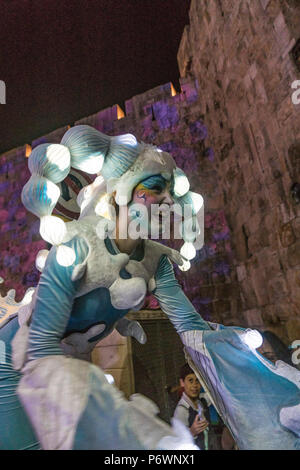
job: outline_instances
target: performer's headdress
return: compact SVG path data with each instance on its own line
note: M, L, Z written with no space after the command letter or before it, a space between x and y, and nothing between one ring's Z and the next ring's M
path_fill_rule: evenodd
M106 194L114 192L117 205L126 205L130 202L134 188L143 180L153 175L161 174L170 183L173 200L183 209L186 204L190 209L190 217L183 221L182 234L185 243L181 249L181 255L187 259L192 259L196 253L194 245L200 249L203 244L203 230L200 231L196 215L203 207L203 199L199 194L191 192L189 182L183 171L179 169L171 155L154 146L136 142L136 138L130 134L111 137L106 135L87 125L78 125L68 130L62 138L61 144L41 144L34 149L29 157L29 168L32 176L22 190L22 201L25 207L41 219L40 230L41 236L53 245L61 245L66 229L64 221L51 215L54 208L60 196L60 190L57 184L63 181L67 176L71 167L90 174L99 174L94 182L79 193L77 200L81 208L81 217L87 214L87 208L93 200L93 209L95 214L95 201ZM190 263L186 263L184 269L188 269Z

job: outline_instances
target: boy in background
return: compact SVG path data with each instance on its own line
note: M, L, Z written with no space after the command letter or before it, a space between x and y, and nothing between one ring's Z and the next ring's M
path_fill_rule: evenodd
M196 445L202 450L221 450L221 436L224 426L210 402L209 398L205 394L200 394L201 389L201 385L193 371L187 363L181 368L180 375L180 384L183 389L182 396L175 409L174 416L185 424L189 429L194 438ZM212 422L210 415L213 415L213 422L217 419L217 423Z

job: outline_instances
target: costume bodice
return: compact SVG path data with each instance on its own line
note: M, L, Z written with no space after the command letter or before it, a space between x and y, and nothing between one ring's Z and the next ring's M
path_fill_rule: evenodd
M105 242L105 238L100 237L101 225L108 221L102 217L96 216L89 216L76 221L71 222L67 224L67 235L64 242L70 241L75 237L80 237L86 243L87 249L87 253L83 260L74 267L72 274L72 281L79 281L76 297L79 297L100 287L108 288L112 306L117 309L132 309L136 310L140 309L144 302L147 291L152 291L155 287L154 276L158 267L160 258L165 254L173 261L179 264L183 263L180 255L177 251L156 242L149 240L143 240L144 253L141 259L137 260L124 253L113 253L109 251ZM119 274L124 270L132 276L129 278L124 278Z

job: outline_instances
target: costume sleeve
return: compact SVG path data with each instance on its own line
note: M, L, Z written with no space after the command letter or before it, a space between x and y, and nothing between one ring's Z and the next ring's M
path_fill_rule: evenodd
M177 330L185 347L185 356L208 393L214 406L230 431L239 448L249 450L300 449L299 419L300 415L300 371L278 360L275 365L261 355L245 341L245 329L233 326L225 326L205 322L194 309L181 290L175 278L170 262L165 257L160 263L156 275L157 288L154 293L163 310L167 314Z
M67 267L61 266L56 259L56 248L54 247L50 250L44 270L41 276L37 290L37 297L32 320L29 336L28 359L32 360L50 355L62 355L62 350L60 346L60 342L67 326L76 292L78 288L78 281L73 282L71 278L74 267L83 262L88 253L88 245L83 239L76 237L64 245L71 247L75 251L76 257L75 261L71 266Z
M190 330L210 330L208 323L202 319L199 313L195 309L190 301L186 297L174 275L173 266L165 254L161 259L155 277L156 287L153 293L157 299L162 309L170 319L179 334L180 333Z

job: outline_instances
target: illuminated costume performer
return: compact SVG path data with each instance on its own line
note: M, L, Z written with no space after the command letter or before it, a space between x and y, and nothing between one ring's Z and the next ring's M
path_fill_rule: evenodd
M22 325L15 337L13 358L15 367L23 370L18 392L25 409L44 448L163 448L160 438L173 433L153 417L139 415L139 409L123 399L106 381L103 373L97 367L63 355L60 344L63 337L71 351L73 336L83 331L90 347L109 332L130 308L140 308L148 288L153 293L181 336L189 362L209 394L214 405L231 431L240 449L288 449L299 448L299 410L300 406L299 371L282 363L274 365L257 354L254 348L249 346L249 340L256 333L239 328L211 324L202 320L182 291L175 278L170 260L182 264L178 253L159 244L147 240L130 256L117 252L117 248L109 237L103 240L98 233L111 230L105 219L94 213L101 210L104 193L115 194L116 204L129 204L134 187L154 175L160 175L171 184L172 197L180 204L191 203L195 217L197 198L190 192L184 176L177 168L170 155L148 146L140 146L131 135L109 138L86 126L78 126L66 132L59 152L41 147L34 150L29 164L33 176L24 189L23 200L26 207L41 218L41 232L48 241L55 245L50 252L37 289L29 306L23 308L18 320ZM57 192L53 183L61 182L70 169L63 162L63 154L70 155L72 167L88 171L90 162L98 159L103 165L101 171L104 182L95 180L90 196L88 187L82 194L80 219L63 226L61 235L57 237L47 235L46 223L60 194L50 197L51 187ZM183 227L185 242L181 254L189 259L193 256L193 237L187 228ZM142 338L142 334L136 325L129 324L124 328L137 330L136 336ZM33 310L27 343L28 321ZM142 437L137 430L139 425L143 426ZM56 258L69 265L63 268ZM71 257L66 263L62 258L66 255ZM144 430L148 418L149 432ZM23 366L25 350L27 363Z
M142 308L147 291L153 291L160 282L157 273L159 269L169 268L169 258L180 264L183 260L179 253L157 242L142 239L131 254L121 253L112 238L103 236L111 231L109 220L100 214L109 210L108 192L119 205L129 209L129 218L139 221L139 215L133 204L129 204L136 187L143 188L143 192L157 194L156 200L169 204L173 202L166 188L167 183L176 189L179 180L188 181L169 154L160 151L155 147L138 143L132 135L109 137L88 126L75 126L66 133L60 144L43 144L34 149L29 158L29 168L32 174L22 193L22 200L26 208L41 218L40 230L42 237L53 245L49 253L44 249L37 257L36 264L43 273L30 302L22 306L15 305L16 312L6 318L0 330L0 341L6 345L5 361L0 364L0 448L89 449L168 449L183 444L193 449L193 441L189 433L177 423L174 429L154 416L158 411L153 403L139 395L128 402L117 389L108 383L101 369L81 359L86 357L97 343L115 328L123 335L134 335L141 343L146 340L140 325L124 318L130 309ZM57 184L69 174L70 166L93 174L102 171L93 184L83 188L78 199L81 210L80 218L66 224L60 219L51 215L60 194ZM181 301L187 310L193 308L181 291ZM192 200L195 195L191 193L187 196ZM43 268L43 255L47 259ZM176 281L172 274L171 282ZM192 218L197 226L194 214Z

